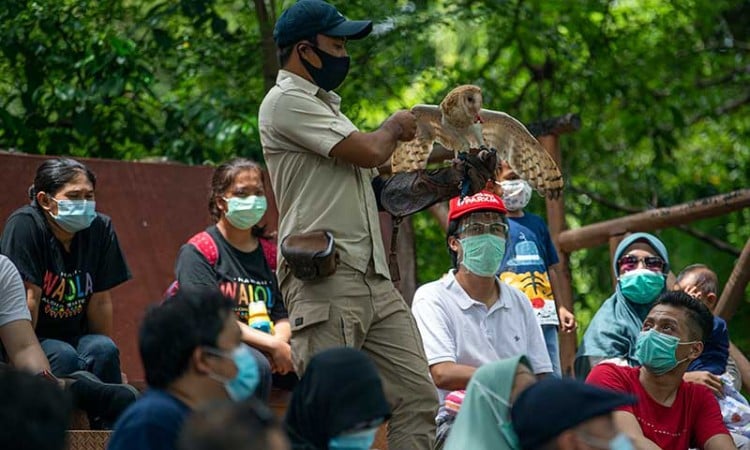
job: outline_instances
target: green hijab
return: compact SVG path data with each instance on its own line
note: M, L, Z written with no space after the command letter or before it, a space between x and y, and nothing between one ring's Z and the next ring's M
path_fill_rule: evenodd
M530 367L529 361L523 356L517 356L481 366L474 374L469 382L463 402L443 450L519 450L520 446L510 424L510 397L513 386L517 368L520 363Z

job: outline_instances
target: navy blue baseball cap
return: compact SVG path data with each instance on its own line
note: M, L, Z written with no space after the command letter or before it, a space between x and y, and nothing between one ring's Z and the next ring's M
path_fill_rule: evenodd
M350 39L362 39L372 31L372 21L366 20L353 21L347 19L333 6L321 0L300 0L283 12L276 22L273 33L274 40L280 49L305 39L319 34Z
M539 447L562 433L590 419L610 413L619 407L636 403L637 399L630 395L587 384L577 380L566 378L562 379L551 377L535 383L522 392L513 404L511 411L511 422L523 449L531 449Z

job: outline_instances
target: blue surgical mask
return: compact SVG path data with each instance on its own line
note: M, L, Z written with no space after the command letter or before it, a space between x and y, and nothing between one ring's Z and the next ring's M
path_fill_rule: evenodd
M506 242L504 238L489 233L475 236L468 236L459 240L463 250L463 257L461 264L470 272L481 277L494 277L497 272L505 254Z
M332 450L366 450L370 448L374 441L378 427L368 429L351 433L347 433L336 436L330 439L327 447Z
M610 439L609 441L582 433L579 433L579 436L588 446L603 450L633 450L634 448L632 442L628 436L620 432L616 434L614 438Z
M232 226L242 230L247 230L257 224L266 212L267 206L267 201L265 196L258 196L253 195L245 197L234 197L226 198L228 210L225 216Z
M96 202L93 200L59 200L49 197L58 204L58 212L56 215L50 214L59 226L69 233L75 233L89 227L97 215L95 208Z
M654 302L659 295L665 288L665 283L666 279L664 274L645 269L637 269L625 273L620 276L618 280L620 291L626 299L634 303L641 304L648 304Z
M633 450L634 448L632 442L628 436L623 433L618 433L609 443L609 447L607 447L611 450Z
M679 345L686 345L694 343L698 341L679 342L679 338L659 332L652 328L647 331L642 331L639 336L636 342L636 347L635 356L638 361L651 372L657 375L661 375L670 371L676 367L681 363L689 359L685 358L679 361L676 358L676 350Z
M237 402L247 399L252 395L259 383L260 379L258 365L246 344L241 344L232 351L230 356L226 356L226 351L217 349L207 348L209 352L218 356L232 359L235 364L237 369L237 373L235 377L231 379L227 379L221 376L209 373L209 377L223 384L230 399Z

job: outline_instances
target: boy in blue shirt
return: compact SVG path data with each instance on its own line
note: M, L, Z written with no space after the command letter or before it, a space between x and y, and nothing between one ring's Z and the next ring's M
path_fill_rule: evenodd
M502 161L498 170L495 193L501 196L508 212L509 234L506 252L499 271L499 276L502 281L521 290L529 299L536 314L537 320L542 329L549 356L553 366L553 372L561 377L561 370L558 335L558 328L565 333L573 332L577 326L573 313L560 303L558 296L560 292L558 281L563 275L560 271L558 256L546 224L542 218L537 215L523 211L531 198L532 188L513 171L506 161Z

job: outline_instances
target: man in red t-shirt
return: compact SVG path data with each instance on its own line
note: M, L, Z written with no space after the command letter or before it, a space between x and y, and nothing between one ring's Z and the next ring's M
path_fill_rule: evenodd
M614 414L615 422L620 430L627 434L639 449L685 450L689 448L699 448L709 450L737 449L723 422L718 403L706 386L683 381L682 377L691 361L695 360L703 350L703 342L710 334L713 322L712 315L705 306L682 291L673 291L662 294L649 312L636 345L636 357L641 363L642 367L624 367L606 363L595 366L585 382L636 395L638 403L621 407Z

